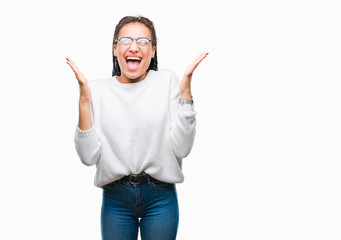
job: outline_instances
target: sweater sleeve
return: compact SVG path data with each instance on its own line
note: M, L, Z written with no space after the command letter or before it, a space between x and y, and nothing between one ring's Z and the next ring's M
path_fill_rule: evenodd
M176 156L180 158L184 158L188 156L191 150L193 145L196 132L196 112L194 109L194 104L187 103L183 104L179 103L180 93L179 85L179 81L175 74L174 75L171 89L170 104L171 123L170 130L170 136L171 146L173 151Z
M97 135L95 130L94 125L89 129L84 131L80 129L79 130L78 123L76 129L76 130L74 138L75 147L79 157L82 163L88 166L94 165L94 164L98 163L99 160L101 155L101 143ZM92 103L91 105L90 103L91 108L91 112L92 118L93 119Z

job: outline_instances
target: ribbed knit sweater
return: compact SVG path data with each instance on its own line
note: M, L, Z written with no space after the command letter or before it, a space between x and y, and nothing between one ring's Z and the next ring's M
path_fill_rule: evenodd
M182 158L187 157L192 148L196 131L196 122L194 104L186 103L182 105L179 101L180 95L179 80L175 73L169 70L149 71L145 79L135 83L121 83L114 77L89 81L88 85L91 95L90 106L93 125L91 129L83 131L77 125L74 139L76 150L81 161L87 166L96 165L96 171L94 185L101 188L106 184L119 179L126 175L145 172L158 180L173 183L180 183L184 181L184 176L182 172Z

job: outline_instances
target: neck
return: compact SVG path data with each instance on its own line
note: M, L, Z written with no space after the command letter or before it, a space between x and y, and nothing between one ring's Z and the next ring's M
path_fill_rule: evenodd
M145 79L148 73L149 72L145 72L145 73L135 79L132 79L126 76L125 74L121 73L121 76L118 76L116 77L119 82L124 83L135 83L141 81Z

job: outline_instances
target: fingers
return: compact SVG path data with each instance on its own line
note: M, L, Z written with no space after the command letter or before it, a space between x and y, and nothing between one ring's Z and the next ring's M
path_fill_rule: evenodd
M206 52L204 53L203 53L196 57L196 58L188 67L185 73L185 75L190 76L191 76L196 68L205 57L206 59L206 56L210 53Z
M67 62L67 63L76 74L80 71L79 70L75 63L69 58L66 58Z
M80 84L86 84L87 82L86 78L84 76L80 71L74 61L73 62L70 58L66 58L67 62L67 63L71 68L75 74L77 79L78 80Z
M210 53L207 52L205 53L203 53L198 56L198 57L193 61L196 62L195 66L197 67L200 62L205 58L206 58L206 56Z

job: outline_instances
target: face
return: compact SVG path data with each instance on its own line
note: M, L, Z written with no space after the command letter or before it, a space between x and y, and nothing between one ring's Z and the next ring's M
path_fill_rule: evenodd
M117 58L121 70L121 74L120 79L124 82L132 82L129 80L134 80L134 82L142 80L146 77L147 73L146 72L155 53L155 46L152 46L151 42L145 47L139 47L134 39L131 46L126 47L118 41L114 46L114 54ZM130 23L123 26L118 34L118 38L123 37L127 37L136 38L143 37L152 38L151 33L148 27L141 23Z

